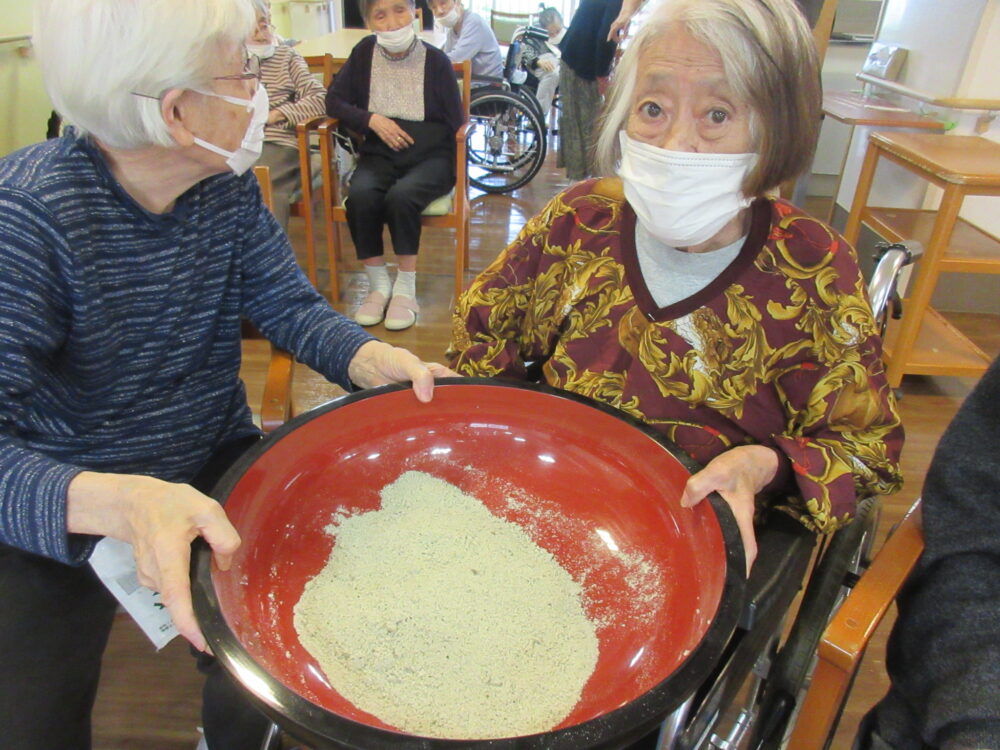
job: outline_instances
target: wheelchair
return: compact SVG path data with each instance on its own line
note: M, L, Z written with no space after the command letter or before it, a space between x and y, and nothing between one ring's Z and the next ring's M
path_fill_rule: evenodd
M860 498L853 522L830 535L819 537L784 512L772 510L759 521L756 528L759 553L748 578L740 620L723 654L707 680L663 721L657 733L618 750L803 750L802 746L788 747L817 659L817 648L831 619L871 562L880 515L879 497ZM867 290L877 326L883 333L889 317L899 317L897 286L899 274L923 254L919 242L880 243L875 247L877 264ZM282 734L277 724L271 724L260 750L280 750ZM542 367L536 362L528 366L528 379L539 379ZM837 726L835 722L822 748L828 750Z
M516 30L508 50L502 79L476 77L470 103L470 126L467 138L467 158L470 184L485 192L498 194L510 192L530 182L542 167L547 151L545 116L535 96L538 80L529 70L537 56L544 53L547 34L545 30L530 25Z

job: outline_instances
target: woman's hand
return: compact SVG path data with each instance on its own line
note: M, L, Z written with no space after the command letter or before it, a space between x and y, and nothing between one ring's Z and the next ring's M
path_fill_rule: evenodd
M220 569L227 570L241 539L219 503L188 485L168 482L146 476L81 472L70 482L67 501L67 528L69 532L105 535L130 543L133 547L140 584L158 592L179 632L198 650L208 650L194 614L190 586L190 566L191 542L200 535L211 545L214 560Z
M746 445L732 448L713 459L700 471L689 478L681 499L682 507L693 507L715 490L728 503L734 514L744 546L746 558L746 571L748 575L757 553L757 548L753 524L755 508L755 496L767 486L775 476L779 467L778 455L773 449L760 445Z
M389 148L396 152L413 145L414 141L412 137L396 123L392 120L380 114L372 114L369 120L369 126Z
M623 38L632 17L645 0L624 0L619 14L611 24L608 36L607 41L619 43Z
M348 373L351 381L364 388L369 388L395 382L412 381L412 388L419 401L427 403L432 399L434 379L439 378L456 376L457 374L441 364L423 362L408 350L378 341L369 341L360 347L348 367Z
M537 67L546 72L552 72L556 70L558 64L554 56L550 54L544 54L546 55L539 56L537 60Z
M286 121L286 116L280 109L270 109L267 120L267 124L272 125L279 124Z

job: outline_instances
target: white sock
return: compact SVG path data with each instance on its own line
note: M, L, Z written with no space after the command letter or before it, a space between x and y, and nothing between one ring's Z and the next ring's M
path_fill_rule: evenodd
M416 299L415 287L416 283L416 271L405 271L399 270L392 291L393 296L398 295L403 295L411 298Z
M386 264L374 265L369 265L365 264L364 268L369 281L369 288L370 292L380 291L388 300L392 286Z

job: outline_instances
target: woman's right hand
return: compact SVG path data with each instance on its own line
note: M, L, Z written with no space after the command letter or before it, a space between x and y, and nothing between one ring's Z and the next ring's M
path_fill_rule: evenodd
M188 485L168 482L147 476L90 472L81 472L70 482L67 501L67 528L70 532L108 536L130 543L133 547L140 584L158 592L179 632L198 650L208 650L194 614L189 579L191 542L201 535L212 548L214 560L220 569L227 570L241 539L219 503Z
M395 151L399 151L414 144L413 138L394 121L382 115L373 113L369 120L369 126L389 148Z

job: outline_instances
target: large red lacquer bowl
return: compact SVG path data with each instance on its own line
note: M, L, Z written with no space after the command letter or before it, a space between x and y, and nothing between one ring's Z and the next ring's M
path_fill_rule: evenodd
M313 747L362 748L619 748L650 729L694 691L715 664L736 623L742 594L742 549L729 508L716 496L690 510L679 507L679 497L694 464L648 428L618 411L549 387L495 380L458 378L439 381L431 404L420 404L407 387L389 386L344 397L294 420L263 442L228 472L215 492L244 541L229 571L215 569L204 544L197 549L194 588L196 611L210 645L231 673L279 723ZM480 499L496 514L519 523L576 578L585 582L588 615L599 624L600 658L577 706L561 725L544 734L498 740L428 739L402 733L344 699L328 683L313 657L301 646L293 625L293 610L306 584L325 564L335 540L324 530L335 513L378 510L381 488L412 468L441 477Z

